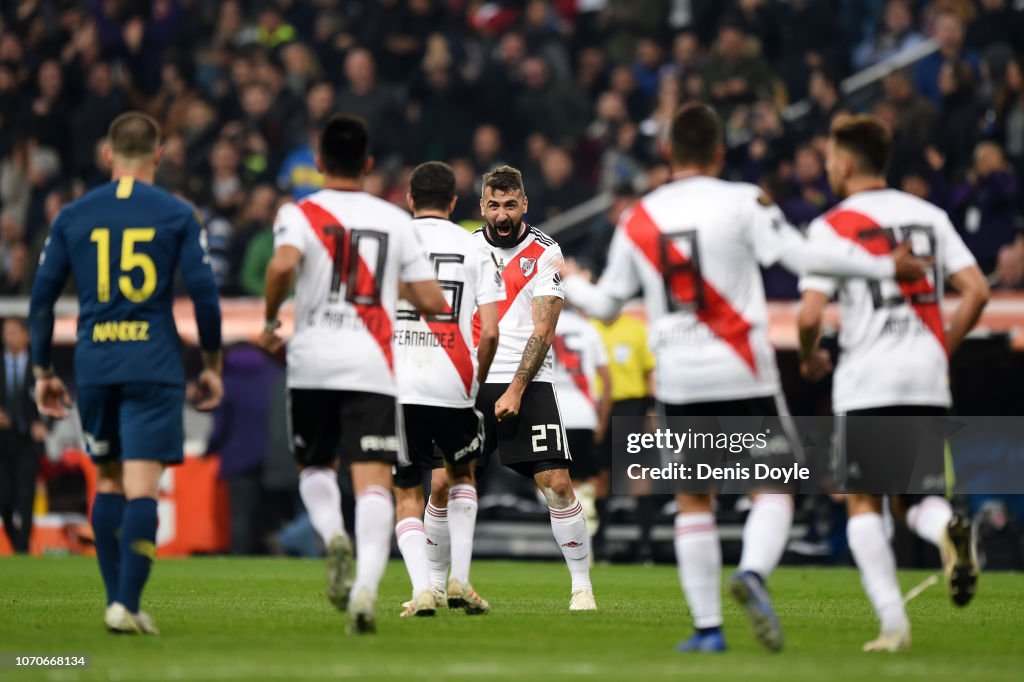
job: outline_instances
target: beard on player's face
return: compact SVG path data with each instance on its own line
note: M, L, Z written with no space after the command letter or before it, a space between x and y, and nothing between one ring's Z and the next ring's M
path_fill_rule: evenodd
M502 248L510 248L516 245L523 229L523 222L521 217L514 221L507 216L494 222L487 220L488 235L493 243Z

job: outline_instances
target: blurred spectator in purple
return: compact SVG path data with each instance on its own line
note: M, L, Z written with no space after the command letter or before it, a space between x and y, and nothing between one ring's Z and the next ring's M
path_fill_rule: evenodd
M980 56L975 52L964 47L964 23L957 15L948 10L936 15L934 36L938 43L939 50L924 58L915 65L914 70L916 87L919 92L937 105L942 105L944 96L940 83L940 74L944 64L965 62L969 65L973 75L978 73L980 65Z
M792 0L780 5L781 47L778 62L778 71L790 101L797 101L806 96L810 73L815 70L845 70L848 62L848 47L834 7L832 0Z
M855 68L864 69L892 57L913 46L923 42L926 38L915 28L913 7L910 0L889 0L885 7L883 25L873 37L858 45L854 51L852 60Z
M224 362L224 399L214 413L214 426L206 453L220 455L220 478L227 482L230 503L231 553L240 555L265 553L264 539L273 529L275 506L268 494L264 479L264 470L270 455L270 448L276 445L270 437L274 416L270 410L273 392L282 390L283 369L264 352L246 343L228 348Z
M1018 231L1016 204L1018 189L1018 180L1012 169L1006 163L1002 150L996 142L986 141L977 145L974 154L974 163L965 180L954 188L951 206L951 213L958 230L984 272L988 273L994 270L1000 249L1014 241Z
M836 199L831 190L824 169L823 160L816 149L809 144L803 144L796 149L793 166L793 176L790 190L785 197L777 202L789 222L802 230L815 218L830 209L835 203Z
M134 86L147 96L155 94L160 86L160 79L164 50L174 41L179 24L181 0L155 0L151 2L121 2L102 0L94 3L94 16L96 28L104 57L108 59L121 59L130 72Z

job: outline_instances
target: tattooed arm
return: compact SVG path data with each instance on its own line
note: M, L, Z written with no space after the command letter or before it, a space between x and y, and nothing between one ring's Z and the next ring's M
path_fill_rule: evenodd
M558 319L564 303L562 299L556 296L542 296L533 298L532 305L534 329L526 344L520 364L513 380L504 394L495 405L495 413L498 421L507 416L516 416L519 412L522 395L541 367L555 338Z

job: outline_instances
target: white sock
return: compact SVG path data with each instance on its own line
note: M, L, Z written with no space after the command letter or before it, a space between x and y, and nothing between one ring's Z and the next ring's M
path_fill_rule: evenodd
M674 543L680 580L696 629L722 626L722 616L720 587L722 559L720 543L714 516L711 512L678 513L675 518L675 536Z
M589 537L579 500L574 500L568 509L556 509L549 507L550 518L553 535L560 547L570 572L572 593L582 589L591 590L589 548Z
M345 533L341 508L341 495L337 480L337 474L333 469L325 467L308 467L301 471L299 479L300 496L310 518L311 523L326 546L336 534Z
M418 518L413 517L400 520L395 527L395 531L398 545L411 580L413 597L425 590L430 589L430 575L427 554L427 548L423 522Z
M355 511L356 537L356 575L352 591L354 595L364 588L368 589L375 596L386 567L391 547L391 532L394 521L394 503L391 493L384 488L377 486L369 486L356 498Z
M873 513L852 516L847 523L847 535L849 546L860 572L863 586L880 620L882 633L898 632L909 626L900 589L897 580L895 558L886 536L881 515Z
M438 508L428 501L424 518L424 525L426 536L428 561L430 569L430 576L432 587L446 590L449 569L450 551L450 541L447 512L447 508Z
M793 500L789 494L761 494L754 500L743 530L743 543L741 559L739 565L739 571L752 571L758 574L762 580L766 580L779 562L787 544L793 517Z
M953 515L952 507L946 498L938 496L928 496L908 510L906 519L908 527L920 537L936 546L940 546L947 533L948 525Z
M471 484L457 484L450 488L448 499L448 518L450 537L451 561L451 577L464 583L468 583L478 505L476 489Z

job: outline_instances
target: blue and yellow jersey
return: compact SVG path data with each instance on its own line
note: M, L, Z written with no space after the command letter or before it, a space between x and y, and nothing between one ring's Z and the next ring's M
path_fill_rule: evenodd
M94 189L60 211L51 228L33 286L31 312L33 365L40 367L51 366L53 307L71 271L74 275L80 306L75 361L76 382L80 385L104 385L139 382L172 384L185 382L173 310L175 272L179 267L194 303L202 350L217 351L221 346L220 313L217 289L204 247L203 233L193 207L165 191L127 176Z

